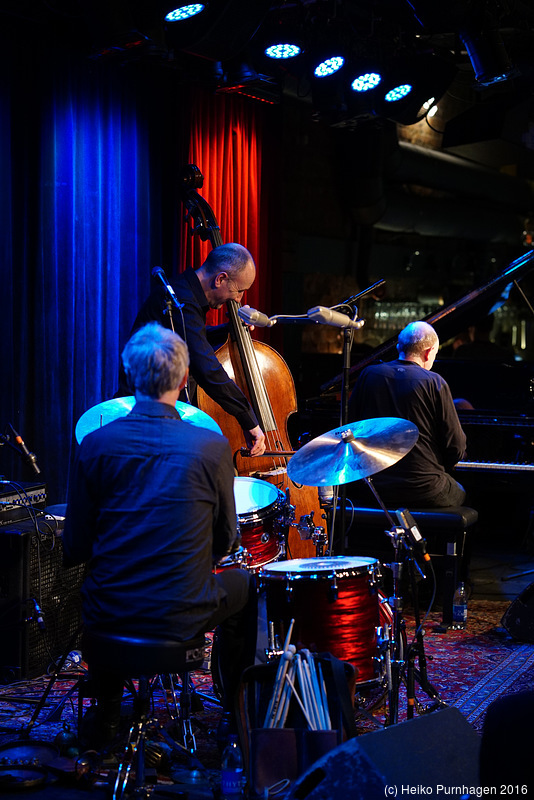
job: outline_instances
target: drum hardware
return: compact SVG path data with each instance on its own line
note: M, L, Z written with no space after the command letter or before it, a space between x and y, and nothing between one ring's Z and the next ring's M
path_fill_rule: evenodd
M419 434L417 427L406 420L395 418L377 418L343 425L318 437L302 447L288 463L288 473L292 480L306 485L319 486L337 486L360 479L365 480L389 523L388 535L394 548L394 559L390 566L393 578L393 595L390 599L392 614L391 626L386 630L388 635L380 644L386 674L388 697L388 715L386 725L395 724L398 720L399 692L401 683L406 683L409 718L413 716L415 706L426 712L445 705L434 686L428 680L422 625L419 614L417 580L426 577L418 561L429 565L432 571L435 595L436 583L432 565L424 547L425 543L407 509L399 510L397 514L399 525L395 523L371 481L370 476L396 463L414 446ZM410 644L406 645L406 633L400 582L405 571L411 584L416 631ZM432 701L430 708L422 708L415 696L416 682ZM329 551L332 552L333 530L332 526Z
M316 557L322 557L329 554L325 550L328 539L324 526L316 526L313 520L314 514L313 509L309 514L301 516L299 522L290 522L290 525L297 528L301 540L312 540L316 549Z

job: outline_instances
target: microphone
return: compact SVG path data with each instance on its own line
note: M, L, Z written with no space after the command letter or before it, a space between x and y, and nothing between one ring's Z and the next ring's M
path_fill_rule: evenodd
M30 452L23 440L21 436L15 430L11 424L9 424L16 442L19 446L25 461L31 466L33 470L37 475L41 473L41 471L37 464L36 458L35 454Z
M307 311L307 318L320 324L325 324L341 328L345 328L360 329L364 324L363 320L353 320L345 314L333 310L323 306L317 306Z
M397 518L405 530L412 546L418 550L424 561L430 562L431 558L426 549L426 543L420 532L414 519L408 509L402 509L396 511Z
M248 307L239 307L238 311L238 315L246 324L261 327L271 327L276 324L277 319L271 319L265 314L255 309Z
M179 309L183 308L183 303L179 302L174 291L172 287L169 283L164 271L161 267L157 266L152 269L151 274L153 278L159 278L168 294L172 300L175 307Z

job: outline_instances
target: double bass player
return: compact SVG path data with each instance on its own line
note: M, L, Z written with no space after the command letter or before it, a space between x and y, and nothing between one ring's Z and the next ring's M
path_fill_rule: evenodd
M172 287L182 308L172 308L172 321L167 309L165 288L158 284L139 310L132 329L131 334L150 321L156 321L166 328L171 327L186 341L190 355L189 399L183 394L180 399L194 402L197 385L225 411L236 419L243 431L244 437L251 456L261 456L265 450L265 438L249 402L241 390L229 376L218 360L208 340L208 330L206 326L206 316L209 309L218 309L229 300L240 301L255 279L256 267L250 252L240 244L230 243L220 245L211 250L203 264L196 270L189 267L173 282ZM121 369L119 395L130 394L125 374Z

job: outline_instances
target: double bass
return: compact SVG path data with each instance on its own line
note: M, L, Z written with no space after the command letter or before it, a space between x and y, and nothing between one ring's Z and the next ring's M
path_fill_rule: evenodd
M199 408L216 420L230 444L234 457L234 466L238 475L266 480L288 495L297 524L289 526L287 541L287 557L292 558L306 558L316 555L316 547L311 537L314 530L323 528L324 521L317 488L295 484L287 475L287 461L293 451L287 432L288 417L297 411L296 393L293 378L283 358L269 345L252 339L250 331L239 318L239 303L231 298L227 302L229 336L225 344L216 351L216 356L230 377L246 395L265 435L266 453L260 457L250 457L242 446L243 432L236 419L226 412L198 386L197 399ZM213 247L223 244L219 227L209 203L196 191L203 186L203 176L196 165L188 165L182 176L182 200L188 212L188 218L193 220L192 232L204 241L210 241Z

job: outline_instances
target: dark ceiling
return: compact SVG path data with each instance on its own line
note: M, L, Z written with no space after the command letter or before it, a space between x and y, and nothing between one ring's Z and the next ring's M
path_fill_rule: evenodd
M288 75L301 76L307 68L316 51L333 42L342 47L349 59L369 57L390 58L398 54L437 53L460 67L470 62L462 36L467 28L472 38L495 36L502 40L502 48L517 69L517 80L531 80L533 76L534 26L534 5L528 0L409 0L252 0L210 0L206 12L183 23L164 24L163 15L173 4L160 0L17 0L1 0L0 17L38 30L56 47L75 48L90 55L105 51L131 58L158 53L163 61L181 62L186 53L212 62L248 58L257 69L263 68L279 81ZM274 30L296 33L301 36L304 48L303 56L280 68L259 58L263 38ZM131 46L136 37L145 45L137 49Z
M497 171L492 192L485 188L483 196L495 195L495 202L502 203L502 182L507 177L497 174L513 164L515 177L534 178L534 5L531 0L317 0L211 0L206 13L184 23L164 24L163 17L171 4L156 0L0 0L0 18L7 36L10 29L28 31L28 38L47 51L75 53L77 57L113 61L124 67L149 61L158 68L171 70L182 83L201 82L217 91L237 91L271 102L297 101L307 104L306 113L335 127L362 127L365 122L399 122L410 132L419 118L421 103L400 105L395 113L353 101L347 89L319 90L312 79L312 59L330 44L342 49L349 65L372 60L391 63L395 56L416 62L415 78L421 81L420 99L433 95L440 99L440 116L428 121L426 132L440 137L431 143L403 137L404 172L395 163L394 187L426 181L426 187L445 192L452 169L461 174L461 195L471 200L484 175L467 168L466 158ZM262 56L262 44L273 31L298 34L304 46L301 58L277 63ZM510 68L508 79L489 86L477 78L473 49ZM510 193L523 214L531 213L531 190L515 184ZM408 147L406 140L431 147L430 158ZM478 235L490 236L495 226L491 219ZM412 226L403 220L388 222L395 230ZM405 195L397 206L405 212ZM452 160L458 155L464 158L462 165ZM413 215L420 220L419 205Z

